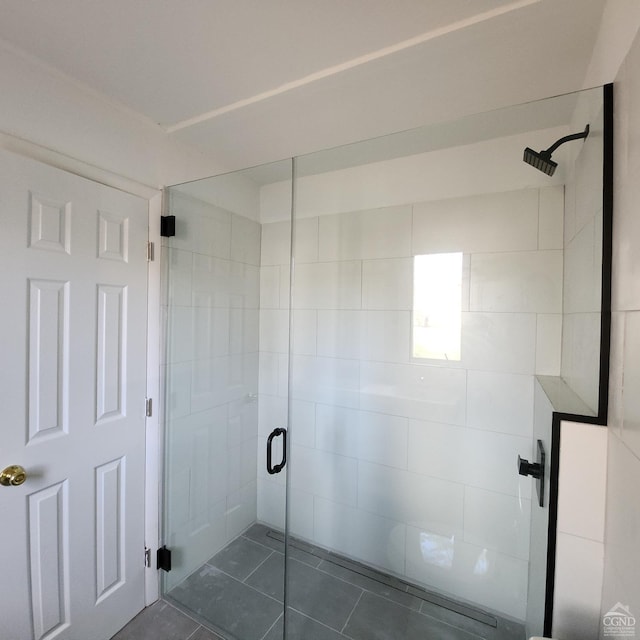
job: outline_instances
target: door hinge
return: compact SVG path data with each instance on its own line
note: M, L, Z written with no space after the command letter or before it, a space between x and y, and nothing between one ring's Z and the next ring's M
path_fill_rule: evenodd
M147 547L145 547L145 553L144 551L145 561L145 567L150 568L151 566L151 549Z
M157 550L157 569L160 570L161 569L167 572L171 571L171 551L165 545Z
M153 413L153 409L152 398L146 398L146 417L152 417Z
M147 261L152 262L150 261L154 261L154 243L150 241L147 244Z

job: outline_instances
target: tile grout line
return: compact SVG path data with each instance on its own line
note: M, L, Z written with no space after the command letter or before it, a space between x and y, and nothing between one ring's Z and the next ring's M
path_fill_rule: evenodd
M268 636L271 631L276 625L280 619L283 619L283 624L284 622L284 610L276 619L272 624L267 630L264 635L259 639L261 640L265 640Z
M361 589L361 593L353 607L353 608L343 626L340 632L342 634L346 628L351 618L362 598L365 592L364 589Z
M185 638L183 639L185 640L189 640L194 637L194 636L200 629L204 629L204 628L200 623L199 626L190 634ZM204 630L208 631L210 630L206 629Z
M350 586L355 587L363 591L371 594L398 605L413 610L408 606L403 604L362 586L350 581L344 577L338 576L322 569L320 565L314 569L341 582ZM365 578L376 582L376 579L364 574L359 574L343 566L342 568L356 575L360 575ZM407 591L403 591L394 586L388 585L384 583L380 583L396 591L409 595ZM332 562L329 560L322 560L320 564L323 562Z
M293 611L297 613L303 617L316 623L325 628L331 630L329 631L339 633L342 637L343 633L321 621L289 605L289 610ZM344 636L347 637L349 636Z
M189 613L195 613L185 605L178 606L171 601L166 599L163 597L160 601L171 607L176 611L190 620L194 622L199 625L194 632L198 631L199 628L203 628L207 631L211 633L215 633L205 627L200 621ZM190 635L189 638L191 638L193 634Z
M216 567L213 566L206 563L200 569L206 565L208 567L217 571L236 582L246 587L252 591L272 600L280 605L284 604L275 598L275 597L263 592L249 584L246 584L237 578L230 574ZM183 606L188 607L188 604Z
M241 581L243 584L247 584L247 580L261 567L265 564L268 559L273 556L273 554L277 552L273 550L272 550L270 554L266 556L264 560L262 561ZM252 585L248 585L246 586L250 586Z

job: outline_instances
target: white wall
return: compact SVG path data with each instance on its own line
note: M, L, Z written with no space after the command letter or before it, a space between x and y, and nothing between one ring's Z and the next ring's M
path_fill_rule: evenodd
M584 88L596 87L612 82L616 77L621 66L626 58L640 26L640 4L635 0L606 0L598 35L583 84Z
M618 73L614 84L615 124L614 169L614 230L611 377L609 393L609 428L604 580L602 603L602 614L619 602L627 606L640 619L640 550L637 543L640 529L640 505L637 494L640 478L640 409L638 390L640 381L640 256L638 244L640 236L640 217L637 212L640 199L640 80L638 73L640 61L640 37L636 36L632 46ZM600 637L605 637L601 626Z
M156 124L121 106L110 102L102 96L39 61L14 50L6 44L0 44L0 83L2 87L3 99L0 115L0 132L23 139L99 168L155 188L221 172L222 164L211 155L207 155L172 140Z
M567 422L561 422L558 492L557 545L556 553L553 636L565 640L580 640L597 637L601 624L600 613L604 550L604 531L607 459L607 429L601 426Z

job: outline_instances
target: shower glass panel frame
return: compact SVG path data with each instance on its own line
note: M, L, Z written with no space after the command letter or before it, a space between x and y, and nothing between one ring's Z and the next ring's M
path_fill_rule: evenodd
M604 87L468 117L170 188L165 213L177 215L177 234L163 245L167 291L165 543L173 549L174 570L163 578L163 593L200 621L230 640L299 638L440 637L514 638L551 634L559 432L562 418L605 425L609 338L611 217L611 87ZM190 404L199 387L202 351L196 332L231 345L240 325L231 316L240 309L258 312L242 327L253 349L242 355L250 380L229 397L218 367L212 407L175 417L182 362L173 352L188 349L184 320L191 322ZM524 147L543 148L590 123L589 138L563 146L553 156L560 166L552 178L522 162ZM238 262L226 286L210 269L207 295L224 294L228 303L196 304L196 265ZM544 492L540 501L534 479L518 475L518 455L535 464L539 441L545 451ZM203 524L188 518L200 498L202 469L218 502ZM245 286L242 275L259 267L259 310L228 287ZM191 251L191 309L186 311L185 271L177 260ZM219 413L225 405L225 430L203 421L203 412ZM225 448L204 446L212 428L224 433ZM212 237L193 231L194 219L218 225ZM240 500L236 476L248 471L252 454L256 461ZM259 219L259 259L248 257L247 238L256 238ZM238 430L250 434L238 459ZM231 594L231 603L215 609L221 593ZM187 533L202 542L191 547ZM257 601L242 600L245 590Z

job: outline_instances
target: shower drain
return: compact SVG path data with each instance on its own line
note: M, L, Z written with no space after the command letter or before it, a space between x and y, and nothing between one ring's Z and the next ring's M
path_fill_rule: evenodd
M474 607L445 596L427 590L421 587L384 573L380 572L361 563L314 545L307 543L292 536L288 536L287 544L293 548L304 552L358 574L401 592L410 594L422 600L494 628L498 627L498 619L494 616ZM284 534L278 531L270 529L266 531L266 536L284 544L285 540Z

